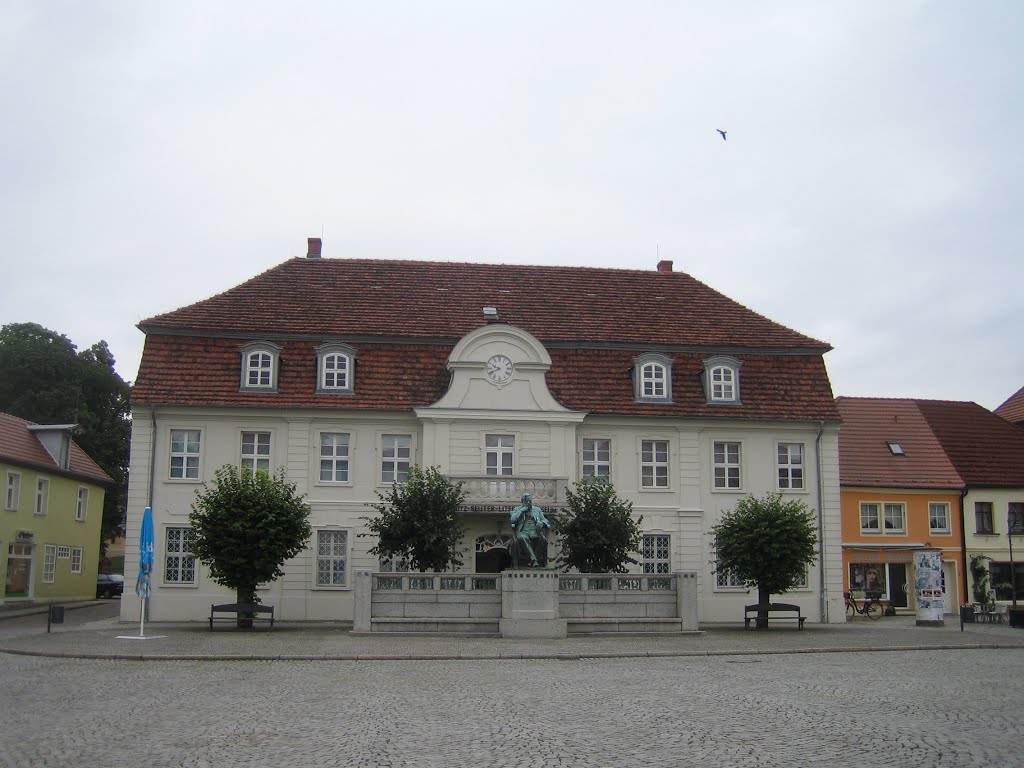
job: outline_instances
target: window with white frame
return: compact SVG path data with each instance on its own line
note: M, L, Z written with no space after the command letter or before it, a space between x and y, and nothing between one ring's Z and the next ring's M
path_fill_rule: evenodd
M610 439L596 438L583 438L582 443L582 478L603 482L610 482Z
M665 355L657 353L647 353L634 358L634 391L635 399L639 401L670 402L672 386L671 379L672 360Z
M741 443L735 442L715 441L713 445L713 466L714 488L732 490L741 488L742 477L741 472Z
M665 440L642 440L640 453L641 465L641 488L648 489L669 488L669 443Z
M514 474L515 435L486 434L485 439L485 474L489 476L510 476Z
M408 478L408 473L411 462L411 448L412 440L410 435L383 435L381 446L381 480L382 484L404 483Z
M34 510L34 514L39 515L46 515L48 510L48 498L49 480L41 477L37 478Z
M318 392L323 393L345 394L354 392L353 379L355 355L355 350L346 345L337 343L327 343L316 348L318 364Z
M47 544L44 547L42 582L46 583L53 583L55 575L57 556L57 545Z
M666 382L667 378L665 366L658 363L647 363L641 367L641 389L642 397L647 398L664 398L666 390Z
M664 574L671 572L670 539L669 534L644 534L642 548L642 565L644 573Z
M715 573L716 581L716 587L723 589L738 589L745 588L745 584L738 578L732 570L726 569L716 569Z
M80 486L77 491L77 495L75 517L75 521L85 521L88 507L89 489L85 487Z
M168 527L165 532L165 553L164 582L168 584L196 584L195 558L193 553L194 531L191 527Z
M800 443L779 443L777 447L777 458L778 486L779 490L804 490L804 445Z
M349 483L350 439L350 433L320 433L320 482Z
M267 342L255 342L243 346L242 354L241 390L275 390L277 382L277 372L280 352L281 348Z
M881 509L879 503L869 502L862 502L860 505L860 527L862 533L880 533L882 529L881 524Z
M888 533L901 533L906 531L906 522L905 505L902 503L884 503L884 519L885 531Z
M947 502L929 502L929 528L932 533L950 533L950 504Z
M169 475L170 479L193 480L198 480L200 476L200 464L201 434L200 430L170 429L170 456Z
M739 360L728 356L716 356L703 361L704 372L703 376L706 400L710 403L740 403L739 369L742 364Z
M71 573L74 575L78 575L82 573L83 553L83 547L73 547L71 553Z
M241 436L241 455L240 466L242 470L247 470L253 473L260 471L269 473L270 469L271 443L271 432L242 431Z
M348 546L348 531L344 530L320 529L317 533L317 568L316 585L320 587L342 587L346 586Z
M5 509L9 511L17 511L20 498L21 474L16 472L8 471L6 475L5 492Z
M718 366L711 369L711 379L712 401L735 401L735 371L731 368L724 366Z
M71 547L68 545L57 545L57 558L63 560L70 559L71 555Z

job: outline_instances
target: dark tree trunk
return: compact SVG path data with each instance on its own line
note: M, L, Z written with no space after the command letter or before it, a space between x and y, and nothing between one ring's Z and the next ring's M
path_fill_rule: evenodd
M255 589L251 587L239 587L236 591L236 602L239 604L251 604L256 602L256 598ZM237 614L236 629L252 629L254 614L250 613L241 613Z
M758 612L756 622L756 629L767 629L768 625L768 612L770 601L770 594L767 588L758 585Z

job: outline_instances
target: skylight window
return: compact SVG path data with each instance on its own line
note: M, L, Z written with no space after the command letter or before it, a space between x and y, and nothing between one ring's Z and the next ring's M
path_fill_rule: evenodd
M897 456L906 456L906 452L900 443L895 441L887 441L887 445L892 455Z

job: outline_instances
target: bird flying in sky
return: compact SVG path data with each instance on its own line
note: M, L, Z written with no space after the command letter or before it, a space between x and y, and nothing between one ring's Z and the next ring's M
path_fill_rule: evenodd
M716 129L719 134L721 134L723 141L727 140L726 135L727 132L720 129Z

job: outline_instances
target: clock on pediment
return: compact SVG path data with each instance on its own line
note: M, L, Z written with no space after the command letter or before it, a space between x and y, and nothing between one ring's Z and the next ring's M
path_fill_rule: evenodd
M485 368L487 377L495 384L503 384L508 382L512 378L513 365L511 361L508 357L499 354L491 357L487 362Z

